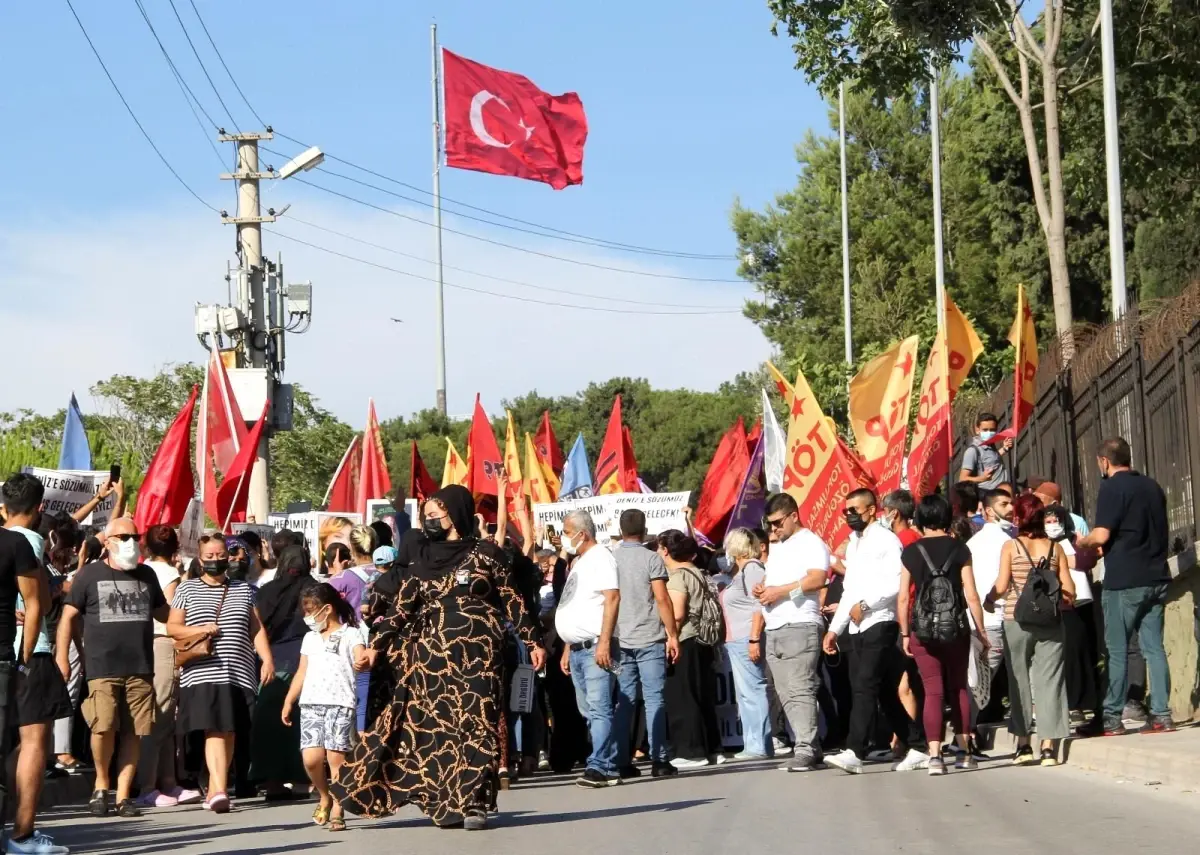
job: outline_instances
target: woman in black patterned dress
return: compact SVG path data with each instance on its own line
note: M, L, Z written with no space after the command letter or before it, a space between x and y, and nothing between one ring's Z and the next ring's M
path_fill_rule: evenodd
M374 624L367 661L386 660L394 679L391 699L353 750L332 789L348 811L369 816L385 816L411 801L441 827L485 828L487 810L495 810L500 753L500 718L506 698L501 681L502 653L506 621L515 626L522 641L531 646L532 665L539 670L545 662L535 619L526 612L501 549L474 537L474 501L466 488L451 485L435 494L425 505L424 538L385 616Z

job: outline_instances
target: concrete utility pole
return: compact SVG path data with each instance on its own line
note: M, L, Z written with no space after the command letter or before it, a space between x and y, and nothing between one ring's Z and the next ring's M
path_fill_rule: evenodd
M431 24L431 57L433 169L432 177L434 201L437 274L435 297L436 322L435 333L437 347L436 364L436 404L438 412L445 417L447 413L446 375L446 362L442 233L442 218L440 184L441 146L441 130L439 54L436 24Z
M850 250L847 167L846 152L846 133L845 102L846 82L842 81L839 87L839 115L840 173L842 242L845 361L848 366L853 366L854 361L852 335L851 295Z
M274 215L261 216L259 180L276 176L272 173L259 172L258 144L260 140L273 140L273 132L269 131L219 135L219 141L236 143L237 149L237 168L234 173L222 175L224 179L236 180L238 189L238 211L236 217L223 217L222 222L236 224L237 240L242 269L238 292L239 306L249 323L249 332L242 338L241 366L265 370L267 402L273 402L275 391L274 371L267 370L267 349L270 333L268 329L261 235L261 223L275 221ZM269 440L271 432L269 428L263 432L251 478L246 514L261 524L267 521L270 511L269 474ZM242 413L246 418L257 419L258 413ZM268 426L274 417L268 403Z
M1114 320L1119 320L1125 313L1127 304L1125 256L1120 165L1119 129L1113 33L1113 0L1101 0L1101 34L1106 164L1112 312Z

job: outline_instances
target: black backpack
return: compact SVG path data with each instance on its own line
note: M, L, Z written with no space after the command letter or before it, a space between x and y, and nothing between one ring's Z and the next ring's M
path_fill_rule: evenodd
M1043 627L1054 627L1061 621L1060 609L1062 593L1057 573L1051 566L1050 555L1043 556L1035 562L1022 542L1018 538L1013 540L1032 566L1014 608L1013 617L1020 626Z
M954 559L953 553L940 568L936 568L923 545L918 542L917 547L929 571L929 577L918 592L913 614L913 632L922 643L951 643L965 636L969 630L966 617L966 609L961 584L957 584L950 578L950 569Z

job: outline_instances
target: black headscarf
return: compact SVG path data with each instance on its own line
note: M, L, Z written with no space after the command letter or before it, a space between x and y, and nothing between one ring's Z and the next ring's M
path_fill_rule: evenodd
M416 557L411 566L411 572L421 578L433 578L445 575L454 569L476 547L475 518L475 503L469 490L459 485L451 485L438 491L430 497L444 506L454 529L461 539L436 542L423 538Z
M278 555L276 575L273 580L260 588L257 594L257 605L264 628L271 643L279 643L303 638L307 631L300 602L303 590L313 580L310 574L309 562L304 550L297 546L288 546Z

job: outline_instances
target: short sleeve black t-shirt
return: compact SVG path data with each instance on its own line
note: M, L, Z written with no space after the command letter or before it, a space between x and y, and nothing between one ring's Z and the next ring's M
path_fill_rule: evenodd
M1111 534L1104 548L1104 588L1116 590L1155 585L1170 581L1168 565L1168 526L1165 493L1152 478L1130 470L1115 473L1101 483L1098 496L1095 526L1107 529Z
M19 591L17 577L35 572L40 565L26 538L20 533L0 528L0 662L15 661L14 645L16 636L16 602Z
M154 571L144 563L129 571L117 570L104 563L98 562L84 566L75 576L66 602L82 612L85 667L88 679L134 676L148 676L153 674L153 612L167 604Z
M949 577L955 588L962 593L962 567L971 561L971 553L961 541L949 536L923 538L904 549L901 556L902 564L910 573L918 593L932 574L919 549L924 548L935 568L939 569L950 559Z

